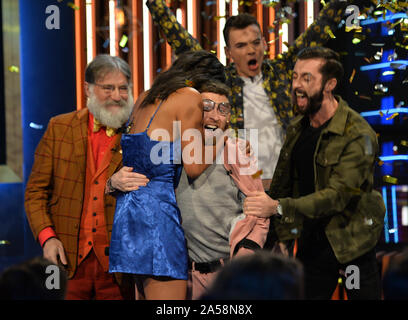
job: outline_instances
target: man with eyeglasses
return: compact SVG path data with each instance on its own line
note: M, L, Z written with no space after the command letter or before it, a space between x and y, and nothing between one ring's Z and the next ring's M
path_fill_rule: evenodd
M250 191L263 191L262 180L251 175L257 171L254 157L245 157L247 146L244 140L241 145L234 139L227 139L225 150L218 154L217 161L210 166L195 181L190 181L183 170L176 192L177 203L181 212L182 224L187 242L189 261L189 275L187 299L199 299L211 284L218 270L234 256L241 256L263 247L269 227L269 219L243 215L242 205L246 194ZM228 100L228 87L215 81L203 86L200 90L203 100L203 123L206 146L211 148L216 141L222 139L227 133L231 111L231 106ZM115 174L109 179L112 187L124 192L134 190L141 186L140 182L127 177L127 172L123 171ZM241 157L231 158L239 153ZM239 171L246 168L248 171Z
M226 19L223 34L226 45L224 49L226 56L230 62L226 67L227 83L230 88L229 99L233 107L231 114L231 127L235 129L257 129L259 149L258 155L259 165L263 172L262 177L265 190L269 190L270 185L289 122L294 116L294 112L290 93L291 77L296 55L302 48L319 45L323 45L330 39L330 35L337 30L348 4L358 4L361 8L372 1L368 0L331 0L321 11L315 21L287 48L287 52L278 55L273 59L267 59L265 54L268 49L266 41L263 36L260 24L255 17L247 13L241 13L235 16L230 16ZM190 50L200 50L203 46L199 43L200 38L196 39L177 21L176 17L163 0L147 0L146 3L153 19L165 35L167 41L177 55ZM257 1L251 1L254 5Z
M118 130L127 120L133 107L133 97L130 89L131 73L129 65L120 58L107 55L98 55L85 69L85 92L88 98L87 108L54 117L50 120L48 127L35 152L35 160L25 193L25 206L28 219L34 235L42 247L44 257L65 267L69 278L66 298L78 300L131 298L132 292L124 287L127 281L121 281L121 275L115 277L108 273L109 263L109 246L116 200L111 195L105 195L105 186L107 178L121 166L122 157L120 147L121 134Z

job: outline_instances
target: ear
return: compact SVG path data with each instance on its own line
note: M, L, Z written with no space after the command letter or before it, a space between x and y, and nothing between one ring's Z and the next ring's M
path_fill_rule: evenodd
M231 56L230 51L227 45L226 47L225 45L224 50L225 54L228 60L229 58L230 60L232 59Z
M330 79L326 82L324 90L326 91L333 92L337 85L337 79L333 78L331 79Z
M88 82L84 82L84 87L85 93L87 97L90 97L91 93L90 95L90 91L89 86L90 86Z
M268 46L266 41L264 37L262 37L262 42L264 49L263 51L266 52L268 51Z

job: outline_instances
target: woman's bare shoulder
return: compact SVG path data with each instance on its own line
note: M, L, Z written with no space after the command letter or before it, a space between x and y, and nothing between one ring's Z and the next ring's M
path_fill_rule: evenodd
M184 109L195 109L196 107L201 105L202 99L201 95L200 94L196 89L189 87L186 87L179 89L171 95L171 99L174 103L174 105L176 105Z

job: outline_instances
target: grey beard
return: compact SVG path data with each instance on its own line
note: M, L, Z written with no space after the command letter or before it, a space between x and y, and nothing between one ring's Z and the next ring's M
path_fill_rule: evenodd
M102 124L116 129L120 128L128 119L132 111L133 107L133 95L129 92L127 101L123 100L118 101L121 107L115 114L107 110L105 106L111 103L111 101L106 103L101 103L97 98L91 90L91 94L87 101L87 107L94 117L96 119Z

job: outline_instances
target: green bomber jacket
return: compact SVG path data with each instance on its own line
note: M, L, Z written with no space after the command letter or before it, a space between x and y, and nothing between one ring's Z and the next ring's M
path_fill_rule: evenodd
M305 32L298 37L285 53L277 55L275 59L264 59L262 66L263 87L269 99L270 105L273 109L279 123L285 130L291 119L293 119L295 113L291 101L291 94L290 89L292 76L292 72L296 59L297 53L302 49L309 46L322 46L330 39L331 35L328 28L334 33L338 28L348 3L352 3L352 1L337 0L331 0L321 11L318 17L308 28ZM178 23L176 18L172 12L166 5L164 0L156 0L151 2L146 2L152 16L154 22L158 24L165 35L168 42L177 55L188 50L202 50L202 47L196 39L192 37L184 27ZM230 88L229 100L232 106L230 124L233 129L244 129L244 106L243 99L244 81L239 77L234 63L231 63L225 68L227 80L227 84Z
M272 218L274 229L280 241L294 239L300 236L304 217L315 219L326 217L331 217L329 222L325 228L325 233L337 258L340 263L346 263L358 257L372 249L377 243L384 224L385 207L381 194L373 188L374 168L379 149L376 134L367 122L342 99L336 96L339 103L338 108L327 127L323 129L318 139L314 156L314 178L315 192L306 196L299 196L297 175L294 168L291 164L291 154L296 142L302 133L302 116L300 115L293 119L288 128L286 138L282 148L269 193L272 198L280 201L283 214L280 218L276 215Z

